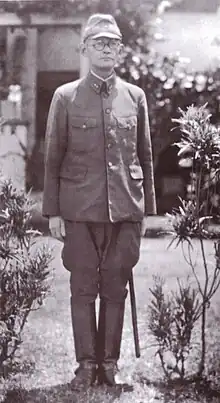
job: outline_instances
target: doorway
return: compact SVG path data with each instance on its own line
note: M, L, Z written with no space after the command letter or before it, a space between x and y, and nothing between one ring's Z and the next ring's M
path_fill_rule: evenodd
M36 102L36 142L33 150L32 155L27 165L27 189L31 188L35 191L39 191L43 190L44 170L44 143L47 119L49 109L52 98L56 88L68 82L73 81L79 78L79 71L66 71L62 72L58 71L49 71L43 72L38 72L37 79Z
M79 76L78 72L48 72L39 72L37 78L37 99L36 122L36 137L45 138L45 133L47 118L48 113L53 94L56 88L68 82L76 80Z

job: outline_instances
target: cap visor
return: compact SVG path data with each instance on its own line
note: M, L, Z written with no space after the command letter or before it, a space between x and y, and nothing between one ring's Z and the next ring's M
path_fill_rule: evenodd
M118 39L120 40L121 38L122 37L114 33L108 32L101 32L97 34L96 33L93 37L92 35L92 39L96 39L98 38L105 37L114 39Z

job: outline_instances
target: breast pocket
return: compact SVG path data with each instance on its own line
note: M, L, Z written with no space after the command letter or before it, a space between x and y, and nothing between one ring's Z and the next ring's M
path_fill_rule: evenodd
M125 148L129 150L133 150L133 152L136 148L137 140L137 117L135 116L131 116L127 117L118 117L116 118L117 126L117 130L121 145Z
M97 147L98 135L98 123L96 118L91 117L75 116L71 116L69 123L69 142L72 148L77 151L83 151L87 152L91 151Z

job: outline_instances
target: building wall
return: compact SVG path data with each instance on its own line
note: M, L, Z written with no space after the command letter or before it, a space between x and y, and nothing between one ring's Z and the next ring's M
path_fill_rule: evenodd
M83 26L86 16L81 17L75 20L69 19L62 21L62 25L58 27L51 27L47 25L43 26L38 29L36 27L26 28L19 28L7 29L7 62L8 72L12 71L14 53L15 55L16 38L23 36L25 39L25 46L24 53L21 58L20 74L22 89L22 118L28 122L27 143L27 149L30 160L30 165L26 166L28 172L32 163L32 157L38 143L36 125L37 105L38 73L54 74L56 75L60 73L69 77L73 71L80 75L84 74L87 70L86 59L81 58L79 50L80 36L80 25ZM34 153L37 160L41 157L42 149ZM69 26L74 23L79 27L79 32ZM57 24L61 23L61 21L51 20L47 23ZM21 164L17 160L16 164L19 170ZM65 22L68 25L65 28ZM30 174L27 172L27 177ZM39 174L42 176L42 172Z
M61 27L57 28L46 28L42 31L40 30L38 34L38 56L37 71L72 71L80 70L80 57L79 52L80 34L74 31L74 29L67 27Z
M38 38L38 33L36 28L31 28L26 31L26 49L23 61L22 72L22 82L23 94L22 98L23 114L23 119L28 122L28 129L27 148L28 156L30 156L32 152L35 143L36 113L36 94L37 86L36 88L37 80L37 66L38 54L37 50Z

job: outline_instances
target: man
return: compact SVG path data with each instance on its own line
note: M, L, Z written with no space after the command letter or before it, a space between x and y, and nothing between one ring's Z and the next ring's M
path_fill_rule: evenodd
M81 52L89 60L89 71L87 76L59 87L54 94L49 112L46 135L45 173L43 209L43 215L49 217L49 225L52 236L64 241L62 256L64 267L70 271L71 311L76 359L79 364L72 386L77 391L91 386L96 382L114 387L118 386L115 380L115 368L119 358L126 296L127 292L126 285L139 258L141 234L146 231L146 216L156 213L151 143L146 99L143 90L116 77L114 67L122 50L122 35L112 15L96 14L90 17L85 27L82 39ZM98 327L96 323L95 300L99 294L100 300Z

